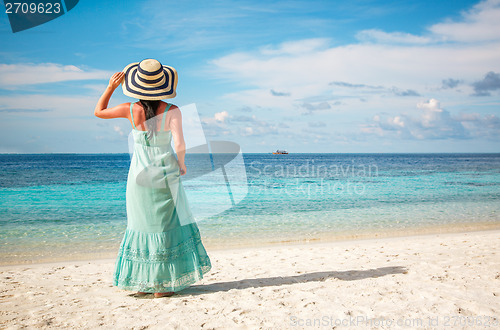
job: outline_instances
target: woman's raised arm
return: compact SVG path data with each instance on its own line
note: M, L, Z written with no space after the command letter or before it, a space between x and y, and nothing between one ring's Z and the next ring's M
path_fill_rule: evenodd
M108 85L106 89L98 101L94 111L95 116L103 119L120 118L129 118L129 104L125 103L119 105L111 108L107 108L110 98L114 91L120 84L124 77L124 72L117 72L111 77Z

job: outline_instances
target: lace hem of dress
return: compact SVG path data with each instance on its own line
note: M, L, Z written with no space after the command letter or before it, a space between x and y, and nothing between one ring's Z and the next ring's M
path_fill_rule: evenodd
M204 274L208 273L212 267L210 260L208 256L200 259L200 265L196 270L184 273L175 279L154 281L143 281L130 277L120 278L115 274L113 282L114 285L122 289L130 291L136 291L152 293L157 292L176 292L180 291L202 279Z

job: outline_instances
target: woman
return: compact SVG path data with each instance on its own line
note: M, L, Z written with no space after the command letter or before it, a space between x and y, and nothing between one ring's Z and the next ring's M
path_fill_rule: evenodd
M121 72L113 74L105 91L96 105L95 115L102 119L126 118L131 122L134 141L134 151L131 161L126 190L127 228L121 244L116 262L114 277L114 285L126 290L138 291L134 296L141 296L151 293L156 297L170 296L201 279L211 268L210 260L201 241L200 234L189 207L180 176L186 174L185 155L185 146L182 129L182 119L179 107L159 100L176 97L177 74L176 70L153 59L146 59L138 63L131 63ZM138 103L124 103L111 108L107 108L111 95L121 83L125 95L138 99ZM171 145L172 136L177 157L175 158Z

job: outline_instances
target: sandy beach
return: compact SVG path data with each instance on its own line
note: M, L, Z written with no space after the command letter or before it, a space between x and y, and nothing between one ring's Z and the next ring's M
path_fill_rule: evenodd
M150 295L140 299L111 285L114 260L78 261L1 267L1 294L0 323L2 328L74 328L199 329L372 328L420 328L425 329L498 328L500 319L500 230L453 233L267 247L208 251L214 268L203 280L172 297L155 299Z

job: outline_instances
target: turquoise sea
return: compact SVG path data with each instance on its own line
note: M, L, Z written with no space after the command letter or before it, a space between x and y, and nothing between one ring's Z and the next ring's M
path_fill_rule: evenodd
M189 154L186 160L189 176L183 177L189 200L196 212L208 211L198 223L207 250L217 248L375 236L421 232L435 232L465 228L500 228L500 154L292 154L284 155L262 154L244 154L240 169L244 175L235 181L221 181L220 176L194 175L202 166L203 155ZM116 253L126 226L125 192L130 156L126 154L0 154L0 264L6 264L105 257L113 257ZM230 185L246 193L238 204L217 208L216 192L225 193Z

